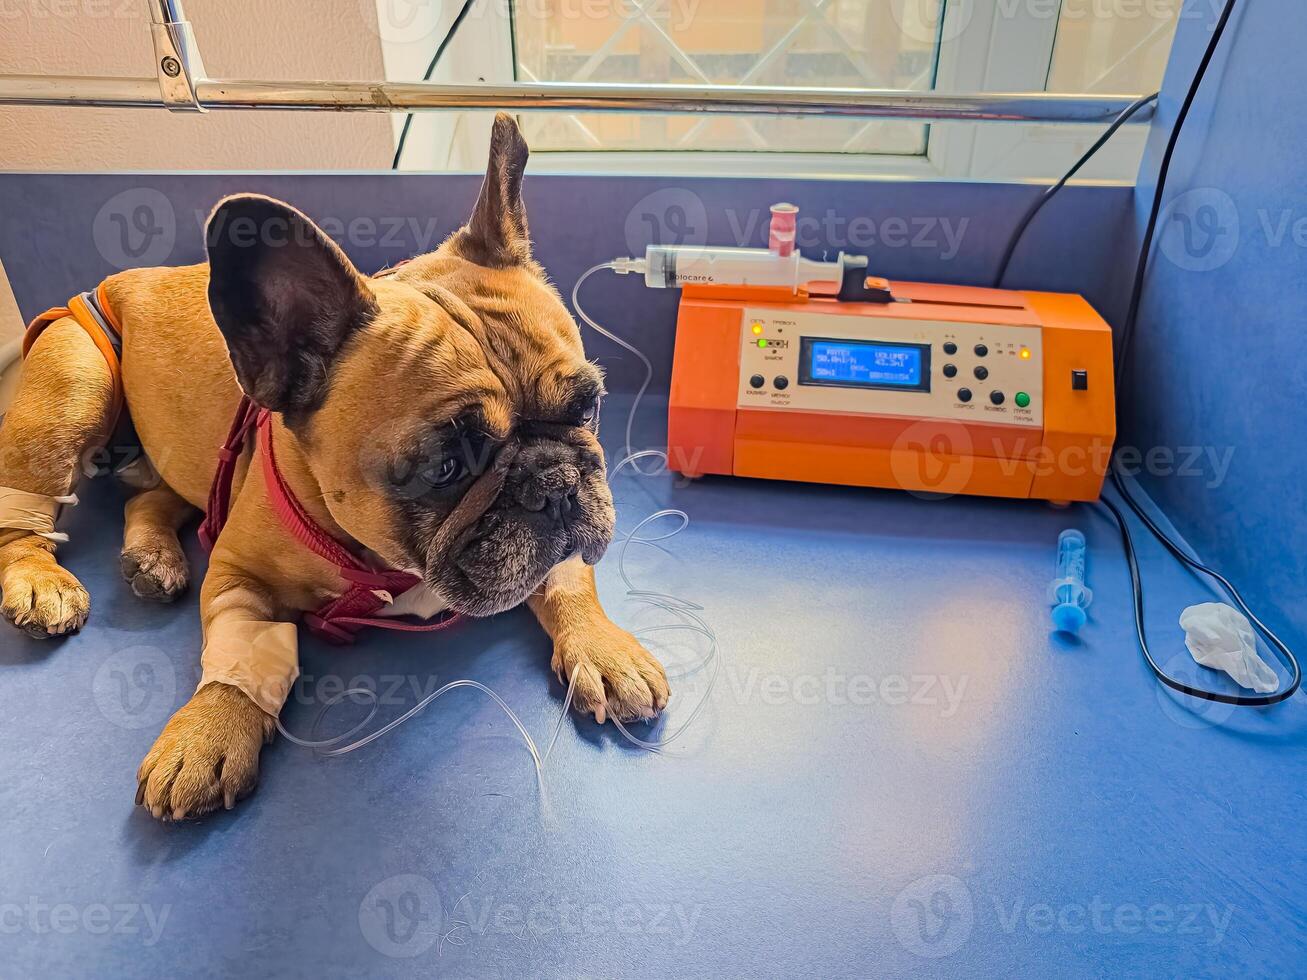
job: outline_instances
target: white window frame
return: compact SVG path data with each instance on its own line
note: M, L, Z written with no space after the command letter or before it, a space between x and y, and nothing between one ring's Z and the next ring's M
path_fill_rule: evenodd
M1070 124L985 123L929 124L924 154L715 151L537 151L532 158L533 173L628 174L678 176L748 175L765 177L993 180L1050 180L1060 175L1100 133L1102 127ZM989 0L947 0L934 86L941 91L1044 91L1057 35L1059 4L1029 3L1002 5ZM433 74L433 80L449 82L515 82L513 29L508 1L482 0L476 3ZM403 170L474 171L481 169L493 112L416 113L405 148ZM462 4L444 3L435 29L419 39L381 39L387 79L418 79ZM1124 127L1079 175L1081 180L1133 184L1146 137L1145 127ZM395 0L377 0L379 11ZM395 116L396 133L405 117Z

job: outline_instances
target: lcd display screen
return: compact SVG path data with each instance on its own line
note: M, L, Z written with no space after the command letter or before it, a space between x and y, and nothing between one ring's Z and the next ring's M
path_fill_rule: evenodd
M867 388L929 391L930 345L805 337L801 339L799 384Z

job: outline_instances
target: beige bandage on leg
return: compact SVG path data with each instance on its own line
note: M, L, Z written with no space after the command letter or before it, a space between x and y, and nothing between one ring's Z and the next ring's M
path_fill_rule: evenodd
M77 495L51 496L37 494L6 487L0 487L0 529L11 530L27 530L54 543L64 543L68 541L67 533L55 532L55 523L63 506L75 506L78 502Z
M274 718L278 716L292 685L299 675L297 648L297 627L291 623L254 621L214 623L207 637L201 659L202 675L197 691L209 683L220 682L236 687L250 697L261 709Z

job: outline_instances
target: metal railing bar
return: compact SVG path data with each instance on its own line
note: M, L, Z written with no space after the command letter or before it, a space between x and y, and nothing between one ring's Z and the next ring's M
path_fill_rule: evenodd
M1041 93L958 93L881 89L798 88L785 87L570 83L452 84L431 82L317 81L294 82L200 78L195 84L199 104L205 109L408 112L454 110L698 113L900 119L1108 124L1138 96ZM0 105L148 108L166 107L156 79L88 76L0 75ZM1145 123L1152 111L1138 112L1130 123Z

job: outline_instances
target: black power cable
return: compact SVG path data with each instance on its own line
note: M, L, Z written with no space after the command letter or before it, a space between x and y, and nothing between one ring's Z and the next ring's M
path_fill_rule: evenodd
M464 0L463 4L447 32L439 44L422 77L422 81L429 81L446 49L457 33L476 0ZM398 170L415 115L411 112L406 115L397 144L392 164L392 170Z
M1288 699L1300 688L1301 672L1296 656L1253 612L1234 585L1220 573L1189 555L1158 526L1130 493L1115 469L1112 476L1114 486L1136 515L1173 556L1187 566L1208 576L1218 582L1253 625L1276 650L1291 676L1290 684L1274 693L1261 695L1230 695L1190 686L1166 674L1152 656L1148 645L1144 620L1144 592L1132 537L1125 516L1110 500L1103 498L1101 502L1114 518L1120 530L1131 579L1136 632L1139 646L1149 666L1158 679L1168 687L1195 698L1238 706L1261 707L1272 705Z
M1135 514L1172 555L1189 567L1210 577L1220 585L1263 637L1275 650L1291 676L1290 683L1278 692L1264 695L1231 695L1192 687L1165 674L1149 651L1144 623L1143 587L1128 524L1123 514L1108 500L1101 501L1115 519L1121 532L1131 578L1138 643L1151 670L1166 687L1196 698L1238 706L1264 707L1286 700L1300 688L1301 670L1296 657L1280 638L1255 615L1233 584L1214 569L1191 557L1154 522L1133 495L1114 463L1112 470L1113 485ZM1178 112L1160 164L1152 203L1135 271L1129 308L1123 326L1116 366L1118 392L1128 364L1152 246L1161 209L1166 181L1181 129L1231 16L1236 0L1227 0Z
M1058 181L1046 189L1029 207L1010 236L994 279L994 288L1001 288L1015 250L1032 220L1050 199L1059 192L1125 123L1141 109L1156 100L1160 94L1156 92L1137 100L1120 113L1098 139Z
M1222 37L1237 0L1227 0L1181 105L1171 131L1159 168L1156 187L1135 271L1130 302L1122 330L1116 368L1118 383L1124 376L1139 310L1153 240L1161 208L1165 184L1180 133L1205 74Z
M1166 674L1150 652L1144 622L1144 590L1134 545L1127 519L1117 506L1104 497L1101 502L1118 524L1130 574L1137 641L1146 662L1159 681L1171 689L1199 699L1238 706L1261 707L1277 704L1296 694L1301 684L1301 670L1296 656L1278 636L1255 615L1235 586L1218 571L1190 556L1151 517L1133 495L1115 463L1110 467L1113 486L1137 517L1177 560L1217 582L1275 651L1290 674L1290 683L1275 693L1260 695L1232 695L1193 687ZM1133 341L1152 245L1161 209L1165 185L1179 135L1234 8L1236 0L1227 0L1191 82L1167 141L1135 271L1128 310L1117 351L1116 372L1119 392ZM1156 94L1139 99L1124 111L1061 180L1046 190L1029 208L1008 240L994 283L999 287L1018 244L1034 216L1136 111L1157 98Z

